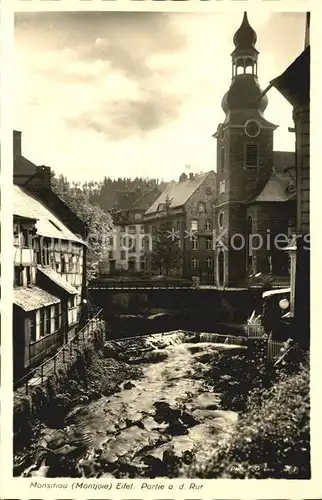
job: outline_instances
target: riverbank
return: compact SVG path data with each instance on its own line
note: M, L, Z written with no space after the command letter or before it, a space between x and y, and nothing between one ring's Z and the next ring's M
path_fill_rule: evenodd
M28 466L20 467L19 475L34 477L149 478L160 477L242 477L307 478L309 474L308 368L291 374L266 366L265 343L259 338L240 346L243 339L227 338L224 344L220 334L177 332L108 342L100 353L95 353L87 378L87 385L78 385L78 395L64 413L59 425L53 430L54 421L43 425L30 450ZM66 387L81 383L69 380Z
M113 394L119 390L120 385L124 380L137 378L141 372L139 366L131 366L121 360L105 357L102 350L104 343L102 338L93 342L89 342L82 352L78 351L73 362L60 368L56 375L51 376L43 386L38 386L27 396L15 395L16 407L14 414L14 435L13 439L14 453L13 471L15 476L19 476L23 471L35 458L43 446L42 441L44 436L52 437L54 447L58 435L57 430L65 428L67 415L76 408L98 399L103 395Z
M189 462L196 452L201 461L208 455L217 437L214 433L214 428L223 435L227 434L229 428L234 425L238 417L236 412L221 410L220 397L201 376L206 364L198 358L206 353L209 359L213 359L219 351L243 353L247 348L241 346L200 341L200 336L177 331L171 335L161 335L148 338L135 339L135 346L131 340L122 343L121 349L115 344L109 344L102 353L106 358L96 359L95 365L109 366L108 381L110 391L111 381L120 382L114 389L114 394L107 393L102 384L105 373L98 371L96 381L100 386L96 399L84 400L65 415L59 429L53 432L48 426L43 428L33 446L32 465L25 468L24 474L28 476L67 477L133 477L178 476L178 461ZM176 464L176 472L169 470L169 463ZM83 387L84 399L88 395ZM89 375L88 380L94 380Z

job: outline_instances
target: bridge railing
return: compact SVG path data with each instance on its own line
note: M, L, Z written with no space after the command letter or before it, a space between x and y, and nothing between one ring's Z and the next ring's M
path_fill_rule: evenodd
M175 282L169 281L152 281L154 280L144 281L108 280L96 280L98 281L93 281L88 285L89 290L99 289L122 290L147 290L170 289L180 289L195 288L192 282L188 280L186 281Z

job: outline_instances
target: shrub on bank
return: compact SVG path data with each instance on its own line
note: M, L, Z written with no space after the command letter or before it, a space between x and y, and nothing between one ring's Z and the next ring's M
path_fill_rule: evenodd
M310 409L309 392L309 371L308 362L302 365L297 373L289 374L281 373L276 375L277 379L273 385L268 388L258 387L252 391L247 401L247 409L241 417L236 429L229 441L219 444L214 456L210 463L203 467L193 466L190 471L190 477L215 478L263 478L310 479L310 424L309 413Z

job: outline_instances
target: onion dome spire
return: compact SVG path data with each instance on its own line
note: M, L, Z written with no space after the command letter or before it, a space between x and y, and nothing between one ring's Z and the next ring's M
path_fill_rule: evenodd
M235 34L233 40L235 48L231 55L232 57L232 76L235 77L239 74L249 72L257 78L257 61L259 53L255 47L257 39L256 33L250 25L248 19L247 14L245 11L242 22Z
M257 36L256 33L250 25L247 16L247 12L244 12L244 16L241 25L236 32L233 39L234 44L237 49L244 49L248 50L254 48L257 40Z

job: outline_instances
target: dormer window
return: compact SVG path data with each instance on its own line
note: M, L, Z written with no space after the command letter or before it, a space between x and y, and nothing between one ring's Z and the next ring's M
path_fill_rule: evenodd
M54 222L52 220L48 219L48 220L58 231L62 231L62 229Z
M254 168L258 167L259 152L259 148L257 143L249 143L245 145L245 167L248 168Z
M156 210L160 211L163 211L164 209L164 203L162 203L158 205L158 209Z

